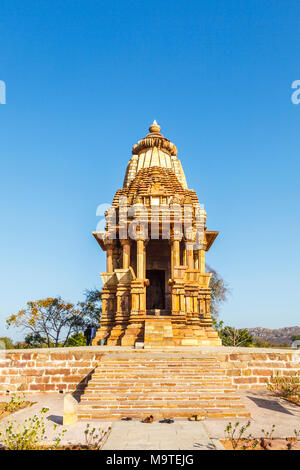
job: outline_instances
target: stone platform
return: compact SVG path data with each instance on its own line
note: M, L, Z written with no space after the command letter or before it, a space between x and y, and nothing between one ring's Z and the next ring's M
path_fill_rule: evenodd
M168 354L175 354L179 365L182 357L189 355L204 356L214 358L234 390L251 389L259 389L266 390L266 386L273 374L277 373L281 376L294 375L300 370L300 350L272 348L228 347L177 347L165 349L145 350L137 350L132 347L107 346L55 348L5 350L0 350L0 395L5 396L15 392L21 386L25 393L45 393L54 394L70 392L80 397L90 382L97 367L109 357L127 355L134 357L145 357L145 353L163 355L166 359Z
M191 450L195 451L204 450L223 449L218 444L218 440L224 438L224 430L229 422L235 422L232 418L218 419L207 419L200 422L188 421L184 418L177 418L172 425L155 421L151 425L141 423L138 419L130 421L112 420L94 420L90 422L90 426L106 430L109 426L113 428L102 450ZM293 430L299 428L300 412L300 407L285 400L271 395L267 392L262 390L240 390L241 396L252 416L252 422L248 431L255 437L262 437L261 428L270 431L273 425L276 425L274 437L283 439L293 436ZM0 420L0 432L4 432L8 425L8 421L14 421L21 424L27 419L31 418L44 407L49 409L45 419L46 434L53 445L55 436L63 429L67 429L67 433L63 435L61 444L85 444L86 420L80 420L75 424L65 427L63 423L64 395L56 393L27 393L26 400L34 402L32 407L24 408ZM239 418L241 425L246 423L248 418ZM53 423L58 425L57 432L53 434ZM9 397L1 397L1 400L9 400Z
M195 414L211 418L242 417L249 417L250 413L245 407L226 373L226 369L222 367L214 355L195 350L183 351L174 349L170 351L148 350L111 352L103 356L81 398L79 409L79 418L84 419L115 419L125 417L140 418L151 415L157 418L180 417L189 417Z

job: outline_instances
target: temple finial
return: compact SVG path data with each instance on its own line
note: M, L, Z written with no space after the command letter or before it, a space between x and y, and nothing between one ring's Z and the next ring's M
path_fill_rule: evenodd
M149 128L150 133L160 133L160 131L161 129L156 120L154 120L152 124Z

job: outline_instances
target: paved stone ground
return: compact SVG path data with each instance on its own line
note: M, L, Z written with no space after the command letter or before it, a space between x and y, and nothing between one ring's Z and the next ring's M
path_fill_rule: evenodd
M130 422L118 421L113 424L111 435L102 449L109 450L206 450L212 450L216 448L213 440L209 438L208 434L201 422L190 422L187 420L178 420L171 424L155 422L148 424L142 423L137 420Z
M111 426L112 430L103 448L107 450L137 450L141 449L150 450L202 450L221 449L218 439L224 438L224 430L229 420L235 423L236 419L207 419L201 422L191 422L185 419L175 419L173 424L169 424L156 422L149 424L142 423L138 420L126 421L112 421L114 422L96 420L90 421L91 427L106 429ZM241 392L242 398L251 412L252 422L249 431L256 437L260 437L262 427L268 432L274 423L276 425L274 437L284 438L292 436L295 428L300 432L300 407L284 400L273 397L267 392L251 390ZM62 424L63 406L63 395L41 394L39 395L28 395L27 398L36 402L31 408L21 410L0 421L0 431L5 429L8 420L23 423L25 419L39 412L42 407L50 408L46 415L49 419L47 423L47 440L51 440L53 424L58 423L56 433L63 429L68 429L62 442L76 444L85 442L84 437L87 422L81 421L65 428ZM241 419L240 423L245 423L248 419Z
M265 392L256 390L247 390L243 391L239 391L243 400L251 414L251 424L247 431L255 437L263 437L261 430L270 431L274 423L275 426L274 437L283 438L294 436L294 429L300 430L300 406L283 399L272 396L269 392ZM204 425L209 435L218 438L224 438L224 429L229 421L235 423L236 419L230 420L205 420ZM241 419L240 422L245 423L249 419Z

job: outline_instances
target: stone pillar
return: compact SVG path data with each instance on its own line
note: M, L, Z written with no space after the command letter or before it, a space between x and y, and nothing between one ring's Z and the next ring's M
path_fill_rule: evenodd
M130 241L129 239L125 239L123 240L119 240L121 241L122 249L122 259L123 269L128 269L130 265Z
M107 262L106 266L106 270L108 273L112 273L113 271L113 240L108 240L105 242L106 250L106 262Z
M171 235L170 241L171 247L171 277L173 280L174 276L174 269L176 266L180 266L180 243L182 236L181 234L177 233Z
M110 333L110 332L114 325L114 315L111 311L111 291L104 286L102 290L101 296L102 304L102 313L101 317L100 326L92 343L94 345L98 345L101 340L106 340Z
M171 261L171 279L173 279L174 275L174 269L173 256L174 258L173 251L173 243L174 242L170 241L170 245Z
M196 270L199 270L199 250L195 250L194 253L194 266Z
M168 285L171 285L172 295L172 314L173 316L182 315L180 316L185 315L185 299L184 292L185 294L184 285L184 281L179 279L174 280L176 281L171 280Z
M136 341L142 341L143 339L144 326L146 311L146 280L144 275L145 271L145 237L141 234L136 238L137 248L137 258L136 279L131 281L131 309L129 317L129 322L124 335L121 339L121 344L124 346L133 346Z
M207 293L205 297L205 317L210 324L212 324L212 321L210 311L210 303L211 297L210 293Z
M210 303L211 297L210 290L211 289L208 288L204 289L200 289L199 296L198 295L199 303L199 311L201 318L201 324L204 326L211 326L212 324L212 320L210 310Z
M117 313L116 311L117 315L123 314L122 313L122 296L123 292L118 289L116 293L117 301L117 309L116 307Z
M175 239L174 241L173 239L173 267L178 266L180 266L180 241Z
M137 239L136 244L137 242L137 279L144 279L144 256L145 258L144 249L144 239L140 238L142 239Z
M183 252L183 266L186 266L187 264L187 253L186 248L184 245Z
M187 263L188 269L194 269L194 263L193 256L194 258L193 246L193 242L186 242L187 259Z
M203 294L199 293L198 298L198 305L199 313L203 318L205 315L205 311L206 313L205 306L205 296Z
M103 289L102 292L101 296L102 304L102 316L107 316L107 315L109 312L108 305L109 291L107 289Z
M115 241L113 248L112 255L113 271L119 268L119 264L118 262L119 260L120 252L116 242Z
M198 250L198 265L199 265L198 269L200 270L201 274L204 274L205 272L205 249L202 249Z
M171 270L172 272L171 277L171 281L168 282L171 287L171 294L172 316L177 317L182 316L182 319L178 320L179 324L180 322L184 323L183 315L185 314L184 303L184 282L182 278L175 277L175 267L181 266L180 261L180 243L182 238L182 234L178 233L173 233L170 240L171 246Z
M144 279L146 279L146 265L147 267L146 260L146 250L148 242L148 240L145 240L144 243L143 251L144 253L143 266L144 264Z

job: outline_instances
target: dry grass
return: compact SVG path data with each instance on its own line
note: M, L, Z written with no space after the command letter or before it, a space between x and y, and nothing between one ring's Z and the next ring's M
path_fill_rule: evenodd
M300 450L300 441L294 438L278 439L274 438L274 439L259 438L261 439L257 439L258 443L255 447L254 444L256 440L254 439L241 439L238 443L237 447L234 449L231 441L227 439L220 440L220 441L226 450Z
M7 402L0 402L0 419L1 419L19 410L27 407L31 405L33 403L29 401L26 401L23 403L18 407L11 411L6 410Z

